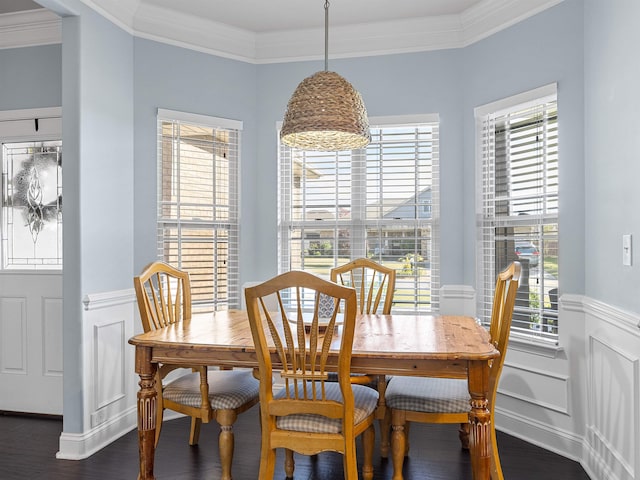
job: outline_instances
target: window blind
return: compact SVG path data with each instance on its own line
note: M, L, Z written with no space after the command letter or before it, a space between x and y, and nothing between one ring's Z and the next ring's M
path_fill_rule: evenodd
M240 130L232 126L242 126L237 122L200 116L171 115L169 111L159 111L158 122L158 258L190 273L194 311L218 310L236 307L239 303L238 212L238 173Z
M478 224L479 248L478 257L479 315L484 322L489 323L497 273L514 260L520 261L523 267L512 324L512 333L556 342L558 333L558 115L555 85L552 93L525 103L516 103L498 111L485 113L477 118L480 127L481 185L481 210Z
M394 312L438 309L439 255L437 228L439 211L438 170L438 122L429 116L429 121L387 124L371 122L371 143L366 149L340 152L313 152L296 150L280 144L279 179L279 267L281 272L296 269L308 270L329 279L330 269L359 257L368 257L397 270L396 291L394 298Z

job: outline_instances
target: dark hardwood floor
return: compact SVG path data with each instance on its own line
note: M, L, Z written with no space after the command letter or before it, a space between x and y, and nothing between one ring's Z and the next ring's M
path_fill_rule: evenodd
M137 431L133 430L101 451L82 461L57 460L55 456L62 427L61 419L0 414L0 480L40 479L65 480L105 480L136 479L138 466ZM165 422L156 455L155 474L158 480L219 479L220 474L216 441L219 429L215 423L203 425L199 447L188 447L189 420L184 418ZM471 480L469 453L460 449L456 425L426 425L414 424L411 433L411 454L405 461L405 480ZM579 464L505 434L497 433L505 480L553 480L588 480L589 478ZM239 417L235 430L234 480L257 480L261 438L258 433L258 405ZM334 480L343 478L341 454L323 453L314 458L296 456L295 480ZM382 461L378 454L374 459L374 480L389 480L393 477L391 461ZM274 479L284 479L281 455Z

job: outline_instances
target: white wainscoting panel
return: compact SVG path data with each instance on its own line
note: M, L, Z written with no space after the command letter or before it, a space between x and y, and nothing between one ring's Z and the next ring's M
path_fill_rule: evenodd
M507 356L501 376L498 390L500 394L549 410L569 415L569 376L558 374L526 365L509 363Z
M588 407L585 420L586 426L584 445L583 465L591 477L598 480L640 480L640 331L637 327L640 315L619 309L595 300L585 299L584 305L585 323L585 345L587 360Z
M126 323L123 318L117 321L98 325L94 325L94 371L93 378L95 379L94 388L95 410L103 408L123 398L126 394L126 385L125 378L130 377L130 372L125 372L126 345L125 330Z
M638 433L639 386L640 382L639 373L639 351L627 352L606 340L593 335L589 339L589 407L586 441L591 452L587 459L589 469L595 472L599 478L626 480L637 479L638 448L640 444Z
M60 438L60 448L56 458L79 460L89 456L136 427L137 417L136 405L137 381L134 366L134 348L127 342L134 334L134 323L139 321L135 313L135 294L133 289L87 295L84 300L83 337L83 358L85 375L83 380L84 408L84 432L71 434L63 432Z

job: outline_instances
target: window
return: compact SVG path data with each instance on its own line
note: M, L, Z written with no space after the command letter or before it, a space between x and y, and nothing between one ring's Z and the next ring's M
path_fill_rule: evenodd
M477 150L481 158L480 183L481 200L478 226L479 246L478 258L479 314L483 321L489 322L496 274L515 259L522 263L523 271L517 296L512 325L512 334L556 342L558 334L558 116L555 83L475 110L481 144Z
M359 257L368 257L397 270L396 291L394 297L394 311L412 311L438 309L439 265L437 225L438 219L438 116L427 116L416 119L395 118L393 123L371 119L371 143L366 149L337 152L313 152L296 150L280 144L279 179L279 270L283 272L293 269L304 269L329 279L330 269Z
M230 308L239 304L238 253L238 171L241 122L158 109L158 258L190 273L194 311L218 310Z
M0 270L28 270L32 271L51 270L61 271L63 264L62 244L63 240L62 197L62 129L61 107L0 111L0 157L2 165L2 195L0 215Z

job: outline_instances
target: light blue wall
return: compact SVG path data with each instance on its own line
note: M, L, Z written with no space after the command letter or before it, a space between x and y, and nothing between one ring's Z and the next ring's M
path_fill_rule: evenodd
M77 1L69 0L65 4L72 6L79 16L63 18L62 78L64 166L63 173L64 197L64 259L63 292L64 326L63 336L64 352L64 430L68 433L85 431L89 426L83 424L83 377L84 365L82 300L86 295L130 288L133 275L133 44L132 37Z
M560 246L560 293L584 294L585 260L584 156L583 137L583 13L581 0L566 0L558 5L497 34L464 49L464 149L465 165L463 186L465 215L464 245L465 275L462 283L475 285L475 200L474 196L476 160L475 155L475 128L473 108L554 82L558 83L559 135L560 224L559 228Z
M247 201L246 197L252 198L252 186L255 180L257 124L255 120L257 104L256 97L256 66L241 62L221 58L142 39L135 39L134 57L135 61L135 215L135 256L134 269L137 273L148 263L156 259L157 251L156 234L157 208L157 109L162 108L243 121L241 149L241 207L240 256L244 270L252 270L252 223L256 214L250 211L253 201Z
M62 105L61 67L61 45L50 45L46 46L9 49L0 49L0 110L8 110L47 107L58 107Z
M638 62L640 3L635 0L615 0L608 2L585 0L585 134L586 194L586 294L591 297L633 312L640 312L640 267L640 125L638 121L640 100L640 63ZM622 265L622 234L632 234L635 253L632 267Z

